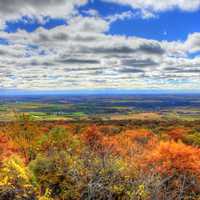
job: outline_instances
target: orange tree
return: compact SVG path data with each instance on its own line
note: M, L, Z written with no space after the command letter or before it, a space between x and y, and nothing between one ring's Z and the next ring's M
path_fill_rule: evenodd
M182 140L184 139L189 131L187 128L181 127L177 127L173 128L167 132L167 134L169 137L171 139L175 141Z
M184 199L181 197L192 194L194 193L200 195L200 190L199 186L200 180L200 149L190 146L184 144L180 142L178 143L174 141L168 141L164 142L162 141L157 144L153 150L147 151L145 156L141 159L142 167L147 174L158 174L162 179L158 188L164 190L165 195L170 192L170 197L168 196L169 199ZM191 195L187 198L192 199Z
M17 115L17 120L12 123L7 129L7 134L9 139L13 144L19 151L19 152L23 157L25 161L26 164L36 156L37 143L42 134L37 125L36 122L35 122L31 120L29 115L23 114L18 116Z

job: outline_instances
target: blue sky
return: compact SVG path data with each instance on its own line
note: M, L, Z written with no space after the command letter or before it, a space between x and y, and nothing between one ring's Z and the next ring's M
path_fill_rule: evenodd
M145 20L139 17L122 20L118 20L111 24L108 34L112 34L143 37L148 39L165 40L171 41L175 40L179 40L183 41L187 39L188 34L195 32L200 32L200 27L198 19L200 19L200 10L193 12L185 12L178 9L174 9L166 12L157 13L157 17L150 18ZM125 12L137 12L137 10L132 8L127 5L120 5L113 3L102 2L101 0L96 0L92 2L91 1L85 5L79 8L80 13L86 16L86 14L84 11L92 9L97 10L102 17L118 14ZM66 20L61 18L54 18L50 20L46 23L42 25L36 21L31 23L26 23L26 17L18 19L18 21L8 21L5 29L4 30L8 32L15 32L19 29L23 29L30 32L34 31L41 26L47 29L51 29L61 25L67 24Z
M27 90L41 91L48 90L58 91L71 90L103 90L107 89L130 90L198 90L200 79L200 4L200 0L166 1L149 0L151 1L136 0L44 0L37 3L33 0L24 1L20 0L7 1L0 0L0 91Z

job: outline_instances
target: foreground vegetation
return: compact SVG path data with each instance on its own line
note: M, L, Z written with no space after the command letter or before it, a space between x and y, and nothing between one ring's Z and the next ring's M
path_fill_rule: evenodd
M32 121L28 115L20 115L16 121L1 123L0 136L0 200L73 200L84 199L93 200L97 199L104 200L162 200L200 200L200 133L199 122L192 123L175 121L171 122L167 121L154 121L150 122L142 121L134 122L130 121L124 122L110 122L86 123L44 122Z

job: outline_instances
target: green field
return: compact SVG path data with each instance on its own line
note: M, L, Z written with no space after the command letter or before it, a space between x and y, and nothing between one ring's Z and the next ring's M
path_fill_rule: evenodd
M168 109L160 112L156 111L154 112L143 109L137 110L139 109L126 105L118 105L108 104L102 105L87 103L77 105L70 103L45 103L39 102L41 103L33 102L11 102L13 103L0 104L0 121L9 121L15 119L15 113L28 113L32 119L37 120L67 120L88 119L96 117L101 118L105 120L112 119L124 120L125 119L158 119L177 119L189 121L200 120L200 113L198 109L192 108L178 108ZM125 104L126 100L120 100Z

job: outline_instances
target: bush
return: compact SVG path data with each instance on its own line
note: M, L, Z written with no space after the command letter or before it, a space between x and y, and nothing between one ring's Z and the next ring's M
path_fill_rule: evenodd
M76 135L73 135L66 130L65 128L61 127L55 127L57 128L53 128L49 133L43 135L39 141L38 140L39 145L39 149L41 152L45 152L48 154L50 154L55 151L60 151L64 150L70 153L76 153L81 151L79 150L83 147L82 146L81 142Z
M19 200L17 199L22 200L20 199L27 200L32 200L36 199L34 183L34 179L30 171L26 168L21 160L17 158L11 158L5 161L4 161L3 165L0 170L0 200L14 200L12 199Z
M50 189L52 198L65 199L79 199L80 195L80 189L82 185L81 180L81 175L83 172L84 168L82 165L81 161L78 157L69 155L65 152L54 152L50 157L44 156L38 156L36 160L32 161L30 164L30 168L35 176L37 182L40 186L41 195L44 195L47 189Z

